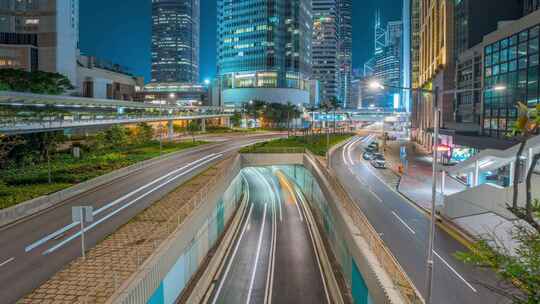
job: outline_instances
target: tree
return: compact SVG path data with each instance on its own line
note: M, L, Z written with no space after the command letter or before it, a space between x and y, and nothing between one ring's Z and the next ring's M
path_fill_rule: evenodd
M0 90L7 90L21 92L27 92L39 94L44 94L57 95L62 94L69 90L74 89L68 78L58 73L52 73L40 71L28 72L23 70L13 69L2 69L0 72Z
M530 168L525 168L524 172L527 173L526 180L526 202L525 207L519 207L519 187L520 177L523 176L521 162L523 152L528 142L531 137L537 135L540 128L540 104L533 109L529 109L525 104L519 103L518 108L519 117L516 124L513 128L512 135L520 140L520 147L516 156L516 160L514 174L512 205L508 208L516 217L525 221L540 233L540 223L535 217L535 213L539 212L540 210L535 210L531 193L532 183L532 178L534 170L540 159L540 153L532 156Z
M520 140L520 147L516 157L514 185L512 203L508 205L508 209L514 216L522 221L515 225L512 237L517 245L515 249L506 248L494 237L480 241L473 246L470 252L460 252L456 254L457 258L467 263L481 267L493 269L502 280L496 284L491 284L484 282L477 282L482 285L517 304L525 304L540 303L540 200L531 196L533 170L540 159L540 152L533 156L531 160L531 168L525 168L526 176L526 201L524 207L519 205L519 197L518 193L522 166L520 165L521 157L529 138L537 134L540 128L540 104L533 109L529 109L526 105L519 104L518 108L519 112L518 120L513 129L512 135Z
M195 142L195 134L201 130L201 128L198 122L194 120L191 120L187 127L187 131L192 135L193 142Z
M230 121L233 126L238 127L240 126L242 117L241 114L242 113L236 112L230 117Z
M0 169L4 168L9 164L10 160L10 156L12 152L16 147L25 142L20 137L16 136L10 136L0 135Z
M104 137L105 141L109 146L118 148L127 145L129 142L129 134L128 130L124 127L119 125L115 125L108 129L104 132Z
M145 123L138 123L135 132L135 140L137 143L144 144L149 142L153 140L154 136L154 129L149 124Z
M33 151L38 151L39 157L41 161L46 161L47 165L48 175L48 182L52 184L52 176L51 159L53 155L56 151L59 145L65 141L65 137L62 131L56 131L54 132L46 132L30 134L24 136L25 142L23 149L18 151L22 151L21 156L23 157L26 155L33 153Z

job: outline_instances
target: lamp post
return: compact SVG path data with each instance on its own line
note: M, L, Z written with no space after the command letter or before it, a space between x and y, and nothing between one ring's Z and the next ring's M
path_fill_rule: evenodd
M426 276L426 293L425 300L427 304L432 304L432 298L433 275L434 257L434 241L435 237L436 209L437 183L438 157L439 144L438 143L440 127L440 111L438 103L438 99L439 95L455 94L467 92L482 91L489 91L484 88L453 90L443 91L439 93L439 88L437 87L433 90L428 90L420 88L411 88L396 86L384 85L376 81L373 81L368 84L371 89L378 90L389 88L413 91L411 92L427 93L432 95L433 101L434 129L433 143L432 182L432 196L431 207L430 226L426 266L427 271ZM500 91L505 91L507 87L498 85L488 90Z

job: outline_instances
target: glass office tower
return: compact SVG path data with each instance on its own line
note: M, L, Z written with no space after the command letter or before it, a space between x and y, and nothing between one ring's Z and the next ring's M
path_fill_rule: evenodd
M277 99L268 96L272 91L254 89L295 89L305 91L309 90L309 79L311 75L311 0L246 0L242 1L224 0L218 0L218 74L221 80L222 91L234 89L239 102L245 102L244 92L250 92L250 98L273 102ZM256 92L264 92L259 99ZM229 98L235 98L230 93ZM252 89L242 91L238 89Z
M190 83L196 83L199 79L199 47L200 25L200 0L152 0L152 48L151 53L152 63L152 82L162 82L169 83L173 82Z

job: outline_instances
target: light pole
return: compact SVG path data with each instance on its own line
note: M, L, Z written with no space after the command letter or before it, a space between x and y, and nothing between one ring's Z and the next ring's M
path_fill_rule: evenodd
M433 90L427 90L419 88L411 88L395 86L384 85L376 81L373 81L368 84L371 89L385 89L385 87L394 89L407 90L414 92L431 94L433 99L434 131L432 153L433 153L432 172L432 198L431 205L430 226L427 256L426 264L427 268L426 281L426 293L425 300L427 304L432 304L432 298L433 275L434 257L434 244L435 234L436 212L437 181L438 165L438 157L439 143L438 145L440 126L440 111L438 103L439 95L457 94L460 93L480 91L489 91L485 88L454 90L443 91L440 94L438 86ZM507 87L498 85L488 90L499 91L505 91Z

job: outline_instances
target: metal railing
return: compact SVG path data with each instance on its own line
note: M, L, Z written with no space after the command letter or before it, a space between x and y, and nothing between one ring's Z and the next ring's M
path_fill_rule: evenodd
M425 303L421 295L403 269L393 254L387 247L384 242L358 206L343 187L337 178L332 168L325 170L328 173L326 177L332 188L343 203L342 205L355 224L362 233L362 235L366 240L371 250L376 256L379 262L391 278L394 285L398 288L401 295L410 303L417 304L421 304ZM321 168L327 168L317 157L308 152L309 157Z
M94 287L89 289L85 296L79 297L75 303L85 304L110 302L112 296L116 293L115 303L146 303L167 273L178 258L166 253L157 263L144 264L152 256L158 253L158 249L168 239L174 236L175 232L183 228L187 218L193 215L202 205L208 201L208 194L221 180L231 178L234 173L229 167L234 163L229 159L230 163L222 167L198 190L192 195L191 199L169 215L167 219L154 219L158 224L142 238L136 240L131 248L120 248L124 264L120 263L116 264L108 258L107 269L94 278L99 282ZM198 229L196 234L187 248L175 248L175 251L189 251L191 247L196 246L197 236L203 233L209 227L207 223ZM200 267L201 259L190 260L189 268L193 274ZM140 283L131 288L126 287L128 281L139 275ZM80 267L80 274L70 273L76 275L83 277L87 267ZM86 259L91 259L102 253L90 252ZM125 269L125 261L128 261L128 269ZM240 199L237 197L235 192L235 200ZM80 261L76 263L85 263Z
M72 119L67 119L62 115L51 116L44 118L22 117L11 117L6 119L0 118L0 133L21 133L34 130L53 130L66 128L92 126L119 124L127 124L149 122L183 120L219 118L229 116L225 114L208 114L186 113L179 113L174 115L153 115L131 116L119 116L115 117L98 115L77 117Z

